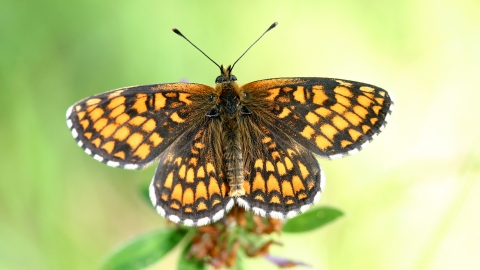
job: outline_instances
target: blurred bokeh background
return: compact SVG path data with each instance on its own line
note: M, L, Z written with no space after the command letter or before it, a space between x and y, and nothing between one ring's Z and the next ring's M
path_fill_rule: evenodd
M139 187L149 184L155 168L133 171L111 168L92 159L76 145L65 123L65 111L72 104L85 97L124 86L178 81L184 79L213 86L218 69L186 42L171 32L172 27L178 28L217 62L230 65L274 20L280 23L236 65L235 74L241 83L267 78L294 76L335 77L374 84L390 91L395 98L395 110L386 129L368 148L356 155L335 161L321 160L327 176L327 188L319 204L336 207L346 212L346 216L314 233L281 235L285 246L273 248L271 253L312 264L313 269L480 269L480 89L480 2L476 0L412 1L258 1L254 2L224 1L61 1L57 0L29 1L4 0L0 4L0 269L94 269L107 253L129 238L165 225L165 221L140 196ZM179 251L175 251L151 269L170 269L175 265ZM266 260L248 260L248 267L272 267Z

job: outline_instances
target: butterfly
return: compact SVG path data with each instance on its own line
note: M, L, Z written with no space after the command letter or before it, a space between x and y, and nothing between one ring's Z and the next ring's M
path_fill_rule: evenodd
M78 145L93 158L110 166L128 169L142 169L158 161L158 165L149 189L150 198L158 213L171 221L189 226L200 226L219 221L235 204L261 216L279 219L290 218L304 212L319 199L325 184L325 175L317 161L316 156L332 159L355 153L363 148L384 129L393 108L392 98L384 89L368 84L332 78L307 77L275 78L256 81L240 86L232 72L233 66L217 65L221 72L215 81L215 87L194 83L171 83L135 86L118 89L81 100L67 110L67 124ZM194 45L176 29L172 29L178 34ZM275 22L254 44L267 32L275 27Z

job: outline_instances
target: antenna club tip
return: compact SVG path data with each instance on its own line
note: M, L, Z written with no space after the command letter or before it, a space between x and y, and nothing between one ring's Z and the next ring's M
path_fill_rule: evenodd
M181 32L176 28L172 28L172 31L178 35L183 36Z
M267 30L268 31L272 29L278 25L278 22L274 22Z

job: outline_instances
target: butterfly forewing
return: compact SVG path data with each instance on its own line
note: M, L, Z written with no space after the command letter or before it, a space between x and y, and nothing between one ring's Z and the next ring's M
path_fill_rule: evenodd
M261 95L268 105L269 111L263 111L266 121L272 122L273 126L278 127L290 137L305 148L323 157L334 158L354 153L363 147L382 130L391 111L393 103L388 93L384 90L375 86L352 81L326 78L279 78L256 81L242 86L243 91L251 95Z
M198 129L198 124L205 114L202 110L208 101L208 94L215 92L212 87L199 84L174 83L170 84L144 85L119 89L85 99L73 105L67 112L67 123L79 146L96 159L106 163L111 166L132 169L138 169L149 165L171 144L184 133L190 130Z

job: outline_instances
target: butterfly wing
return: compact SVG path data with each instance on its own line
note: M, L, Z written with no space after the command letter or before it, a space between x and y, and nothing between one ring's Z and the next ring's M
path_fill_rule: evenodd
M237 203L247 209L251 209L255 214L279 219L290 218L308 209L313 203L319 199L325 183L325 178L317 160L312 153L308 151L275 127L267 127L260 118L246 116L241 118L240 125L245 132L242 139L244 147L243 152L246 172L244 184L245 196L236 198Z
M123 88L115 90L84 99L70 107L67 112L67 123L77 143L88 154L110 166L131 169L139 169L149 165L182 134L200 129L199 125L210 105L208 96L214 92L213 88L205 85L185 83L145 85Z
M225 199L229 190L228 184L224 181L223 170L223 157L221 153L221 124L219 118L207 118L198 132L194 131L186 133L162 154L154 177L150 186L150 197L158 213L176 223L182 223L188 226L202 226L218 220L230 210L234 203L233 198Z
M246 172L244 187L247 195L235 199L237 203L261 215L276 218L289 218L307 210L319 198L325 184L325 177L313 153L330 158L339 157L356 152L381 131L392 108L392 101L386 90L370 85L351 81L323 78L279 78L252 82L241 87L242 111L245 116L239 118L243 134L244 156Z
M243 103L253 115L260 115L268 126L276 127L286 133L292 139L305 148L323 157L334 158L357 152L368 144L384 127L393 108L393 102L390 95L385 90L372 85L351 81L327 78L278 78L257 81L241 86L245 97Z

